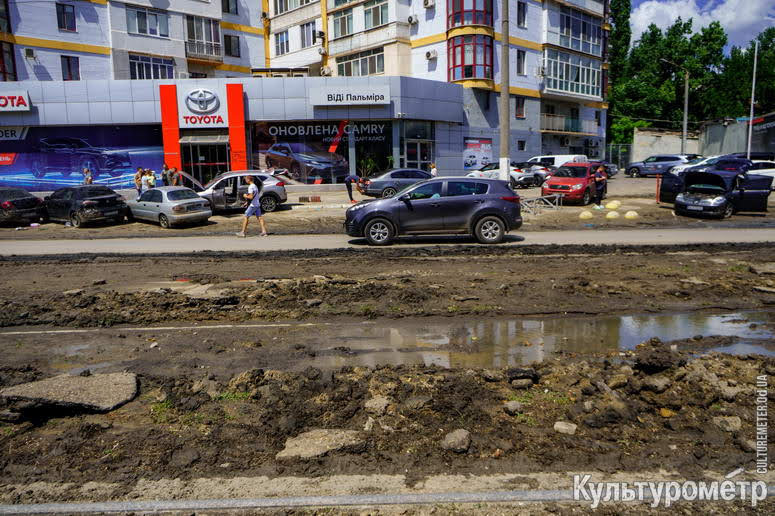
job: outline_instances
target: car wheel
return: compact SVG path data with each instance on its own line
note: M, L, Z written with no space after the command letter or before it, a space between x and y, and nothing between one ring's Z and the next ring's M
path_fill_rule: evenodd
M273 195L269 195L262 196L260 200L261 210L267 213L272 212L276 210L278 205L277 199Z
M83 223L82 217L77 213L73 213L70 217L70 222L72 227L78 228L82 227Z
M169 229L170 228L170 224L169 220L167 216L163 214L159 214L159 222L161 227L165 229Z
M628 170L630 177L635 178L641 177L640 171L637 167L633 167Z
M505 225L500 218L493 216L485 216L477 222L474 231L474 235L480 243L487 244L494 244L499 243L503 240L505 233Z
M40 179L45 176L45 171L41 161L38 157L32 160L31 167L31 172L34 178Z
M388 198L392 197L396 194L396 190L392 187L388 187L383 190L382 194L382 198Z
M734 207L731 203L727 203L727 204L722 215L722 219L730 218L734 213L735 211Z
M584 193L582 200L582 205L586 206L586 205L590 204L591 200L591 194L589 190L587 189Z
M296 163L292 163L290 170L290 173L291 177L295 180L300 180L301 172L300 166Z
M391 244L394 237L394 232L392 224L388 221L382 218L377 218L369 221L364 228L364 236L370 245L383 246Z
M85 158L81 163L79 171L80 173L84 168L88 168L92 173L92 177L95 181L99 176L100 172L98 164L95 160L90 158Z

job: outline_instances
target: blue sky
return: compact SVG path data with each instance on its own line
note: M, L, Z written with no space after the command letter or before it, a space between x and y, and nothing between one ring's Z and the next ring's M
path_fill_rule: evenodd
M631 24L633 31L633 39L637 39L651 22L662 28L671 25L679 15L684 19L693 18L695 31L713 21L719 21L726 30L731 45L747 46L751 39L766 28L775 26L775 0L632 0Z

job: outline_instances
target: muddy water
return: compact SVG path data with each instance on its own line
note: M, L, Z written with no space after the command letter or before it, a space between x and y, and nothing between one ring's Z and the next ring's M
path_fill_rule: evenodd
M775 338L773 331L775 312L741 312L721 314L694 313L674 314L503 320L499 319L417 320L323 328L306 342L309 347L318 350L316 356L307 364L325 368L347 365L410 364L433 364L444 367L508 367L542 360L556 353L572 353L580 355L598 355L632 348L647 339L657 337L665 341L690 338L698 335L737 337L734 343L725 346L705 348L701 351L718 351L735 354L756 353L775 356Z

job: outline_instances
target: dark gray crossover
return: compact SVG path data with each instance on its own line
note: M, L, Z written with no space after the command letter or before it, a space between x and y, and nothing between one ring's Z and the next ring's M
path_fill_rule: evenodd
M415 234L471 234L481 243L492 244L501 242L507 232L517 229L522 225L519 196L502 180L460 177L447 177L428 180L408 187L389 198L364 201L353 206L347 210L344 226L349 236L364 237L370 245L389 245L397 236Z

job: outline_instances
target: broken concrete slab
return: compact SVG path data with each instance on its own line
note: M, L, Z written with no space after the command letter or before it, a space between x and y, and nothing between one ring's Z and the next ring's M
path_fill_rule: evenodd
M110 373L108 374L96 374L89 376L80 376L62 375L38 381L21 384L0 390L0 397L6 398L12 401L27 401L46 406L78 409L86 411L109 412L130 401L137 395L138 388L136 375L132 373Z
M308 459L322 456L334 451L360 451L363 447L365 442L361 432L353 430L331 429L316 429L301 434L286 441L285 448L276 455L276 460L291 459Z

